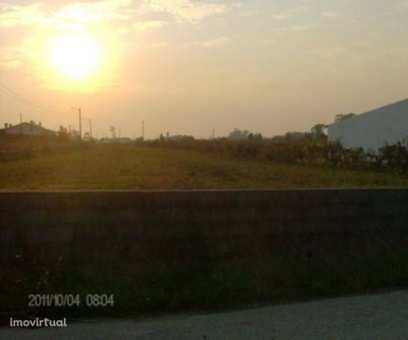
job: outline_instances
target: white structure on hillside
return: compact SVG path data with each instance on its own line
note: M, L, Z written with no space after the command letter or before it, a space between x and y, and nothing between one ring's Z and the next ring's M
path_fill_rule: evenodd
M393 104L358 115L338 121L328 127L328 135L329 141L334 142L339 141L345 148L362 148L367 151L377 152L382 146L395 144L400 142L408 146L408 99Z

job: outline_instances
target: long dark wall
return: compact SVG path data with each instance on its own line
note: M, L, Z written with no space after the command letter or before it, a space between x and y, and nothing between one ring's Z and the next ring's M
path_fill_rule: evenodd
M293 299L364 292L376 289L406 286L408 282L408 190L294 190L288 191L200 191L178 192L36 192L0 193L0 312L35 312L27 307L27 293L114 293L116 301L114 309L88 310L89 313L136 313L235 306L253 302L284 301Z

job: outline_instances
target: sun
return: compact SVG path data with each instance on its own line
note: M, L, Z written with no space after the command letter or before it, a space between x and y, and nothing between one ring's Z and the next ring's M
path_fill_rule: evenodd
M47 27L31 36L27 43L27 50L31 51L30 56L34 71L45 87L54 91L72 93L94 93L105 91L119 76L122 42L110 27L99 25L88 26L71 24L54 27Z
M95 37L88 33L84 32L74 32L58 35L51 39L49 43L49 62L51 66L58 75L67 80L78 81L84 80L96 74L101 67L103 56L103 51L102 46Z

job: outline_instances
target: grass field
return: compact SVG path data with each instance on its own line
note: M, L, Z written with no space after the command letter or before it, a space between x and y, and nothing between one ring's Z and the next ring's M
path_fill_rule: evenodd
M337 169L281 164L271 162L225 159L220 156L197 152L125 145L93 145L80 150L68 151L58 154L42 155L30 160L23 160L0 163L0 190L52 190L143 189L200 189L265 188L312 188L335 187L367 187L408 186L408 176L386 173Z

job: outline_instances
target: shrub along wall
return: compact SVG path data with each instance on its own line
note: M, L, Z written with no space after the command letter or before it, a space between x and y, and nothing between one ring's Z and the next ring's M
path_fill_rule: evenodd
M7 317L23 312L32 315L56 314L73 315L82 313L116 315L195 309L222 308L250 304L366 292L378 289L405 286L408 282L408 190L295 190L291 191L201 191L179 192L41 192L0 193L0 314ZM114 293L116 306L107 308L86 308L83 303L80 308L27 308L27 295L36 293L43 294L67 293L80 295L83 302L86 293Z
M399 143L382 147L377 153L367 152L360 148L354 149L346 149L339 143L329 143L324 139L314 139L310 137L306 137L300 140L285 140L280 142L276 142L270 139L252 139L235 141L224 138L209 140L195 140L192 138L186 138L179 140L156 140L143 142L143 145L155 147L161 147L191 150L206 152L239 159L254 159L291 164L313 165L358 170L370 170L406 173L408 169L408 149L407 145Z

